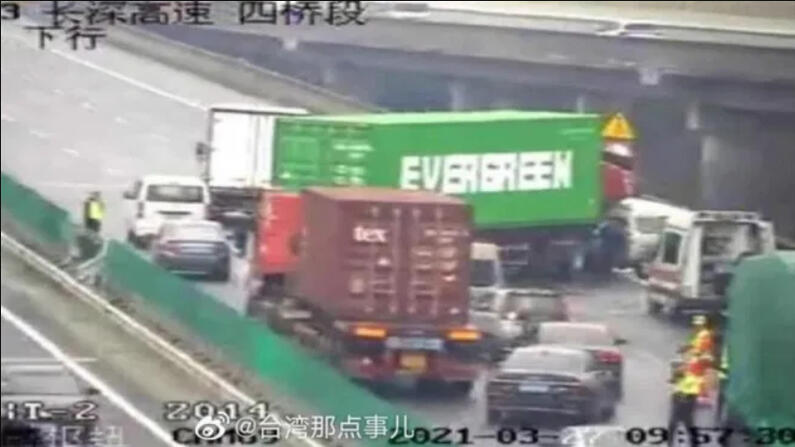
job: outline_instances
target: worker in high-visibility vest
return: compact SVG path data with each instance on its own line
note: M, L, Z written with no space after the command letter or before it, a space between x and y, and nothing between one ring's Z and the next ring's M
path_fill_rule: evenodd
M693 334L686 348L688 357L707 358L712 358L714 347L714 334L705 315L696 315L693 319Z
M102 221L104 218L105 206L98 191L94 191L84 203L84 223L86 228L96 233L100 233Z
M687 368L673 381L674 387L672 395L669 423L669 444L676 438L675 433L680 424L684 424L688 434L694 425L694 414L698 397L701 393L705 378L703 374L699 374L690 368Z

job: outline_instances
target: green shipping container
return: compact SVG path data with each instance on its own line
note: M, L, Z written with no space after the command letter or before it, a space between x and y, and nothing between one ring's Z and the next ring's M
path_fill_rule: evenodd
M786 427L795 427L795 388L792 378L795 367L795 251L780 251L773 254L750 257L740 264L730 285L728 296L728 387L726 398L730 408L750 428L773 427L777 430ZM773 445L784 445L788 442L781 442Z
M601 119L600 115L505 110L501 111L405 113L339 116L281 117L277 121L274 155L274 183L288 189L298 189L309 186L360 185L432 190L465 198L473 206L476 227L483 229L519 228L546 225L593 223L601 212L601 184L600 165L603 142L600 135Z

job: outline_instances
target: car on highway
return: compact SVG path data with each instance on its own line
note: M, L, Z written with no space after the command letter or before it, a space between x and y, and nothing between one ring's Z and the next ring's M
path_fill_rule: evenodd
M487 419L491 424L518 413L543 413L574 417L587 423L598 422L608 419L614 414L616 403L615 395L610 390L608 373L600 367L593 357L583 350L554 346L535 345L515 349L491 376L488 380L486 388Z
M578 425L563 428L560 432L558 438L560 447L628 447L635 445L628 440L626 436L626 430L623 426L609 425Z
M0 432L0 446L23 445L88 445L93 430L100 421L96 419L88 419L83 416L93 416L97 419L96 409L91 402L95 401L99 391L91 387L82 386L74 375L61 364L41 364L14 362L10 364L4 358L1 372L2 380L2 428ZM38 410L28 410L26 406L34 402L41 405ZM56 442L58 437L67 436L71 439L61 439L62 444Z
M157 234L163 222L181 219L205 219L210 201L210 194L207 186L200 178L188 176L156 175L147 175L136 180L133 184L123 195L125 202L125 224L127 232L127 240L135 246L146 247Z
M490 294L473 294L469 320L484 334L487 356L492 360L500 360L513 349L518 346L531 344L535 338L538 326L541 322L556 321L565 321L569 319L567 303L562 293L556 290L537 288L505 288Z
M231 250L221 223L205 220L183 220L166 222L162 227L151 247L152 255L154 262L165 269L179 274L204 275L219 281L228 281L230 273L231 257Z
M588 352L593 358L597 367L609 373L609 382L613 390L619 398L623 396L623 381L624 359L619 346L626 344L627 340L614 336L608 326L600 323L582 322L546 322L539 325L536 342L542 345L549 345L580 349Z

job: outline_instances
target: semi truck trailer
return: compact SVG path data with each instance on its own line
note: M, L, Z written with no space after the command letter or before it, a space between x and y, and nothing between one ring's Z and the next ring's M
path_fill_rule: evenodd
M617 200L631 194L632 170L605 157L605 141L600 134L604 119L601 115L506 110L502 111L465 112L397 113L345 116L280 117L276 123L273 165L273 184L288 190L298 190L307 186L368 186L433 191L461 198L472 205L477 239L499 244L507 262L520 259L534 270L569 270L602 216L606 200Z
M296 339L325 357L350 377L367 382L389 382L404 376L434 385L444 384L467 393L484 365L481 359L481 333L469 323L469 296L472 225L471 207L460 199L433 192L366 187L309 187L296 194L279 191L265 192L260 217L269 223L257 231L266 243L259 244L251 275L248 311L250 315L264 319L271 328ZM263 287L263 282L269 275L282 277L278 287Z

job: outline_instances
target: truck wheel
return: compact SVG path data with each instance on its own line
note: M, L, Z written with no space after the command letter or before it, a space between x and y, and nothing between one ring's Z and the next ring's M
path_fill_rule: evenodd
M230 277L230 270L228 266L224 267L223 267L216 272L212 275L214 280L221 282L228 282Z
M633 266L634 271L636 275L639 279L645 280L648 279L648 273L645 266L643 264L639 263Z
M141 244L141 242L137 236L131 231L133 230L128 230L126 238L127 242L135 248L140 248Z
M662 305L660 303L653 301L649 300L648 303L648 308L649 314L653 315L657 315L661 313L662 309Z
M472 381L462 381L458 382L451 383L451 387L456 394L463 395L469 395L472 390L474 385Z

